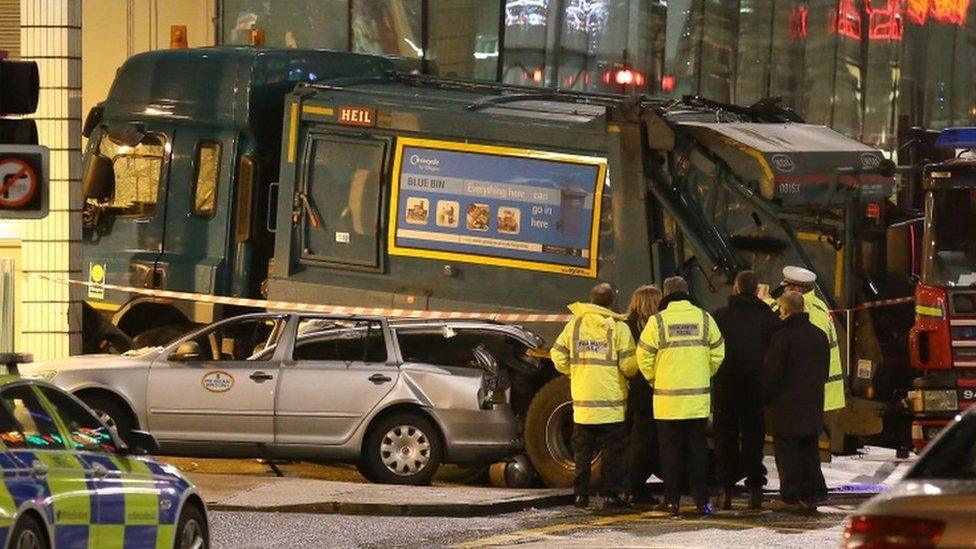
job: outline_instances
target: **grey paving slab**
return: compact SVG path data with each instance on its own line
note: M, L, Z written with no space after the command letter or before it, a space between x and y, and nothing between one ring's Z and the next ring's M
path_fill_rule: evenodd
M563 505L571 501L569 490L551 489L526 490L459 486L442 487L434 486L400 486L289 478L261 477L199 473L191 473L187 476L195 483L210 509L233 510L402 516L478 516Z

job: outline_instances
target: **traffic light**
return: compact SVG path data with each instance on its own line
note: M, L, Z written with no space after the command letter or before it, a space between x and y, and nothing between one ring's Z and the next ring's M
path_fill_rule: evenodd
M19 218L44 218L48 212L49 193L48 182L50 161L48 148L38 145L38 133L35 121L23 118L6 118L7 115L21 115L32 114L37 108L39 96L39 74L36 62L7 60L0 55L0 219Z

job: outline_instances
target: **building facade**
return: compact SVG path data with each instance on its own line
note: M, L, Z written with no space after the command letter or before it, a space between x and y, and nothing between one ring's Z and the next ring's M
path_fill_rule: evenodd
M522 84L670 96L697 94L713 100L747 104L768 96L779 96L811 122L828 125L862 141L892 152L899 127L922 126L934 128L975 123L976 115L976 85L973 81L976 56L976 5L968 0L325 0L221 0L217 33L222 43L244 43L251 27L264 29L268 46L323 47L371 53L394 54L417 59L426 72ZM632 71L618 76L621 67Z

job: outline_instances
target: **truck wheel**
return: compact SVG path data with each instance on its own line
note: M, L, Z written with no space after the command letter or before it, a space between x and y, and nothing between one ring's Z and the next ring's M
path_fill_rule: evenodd
M125 442L128 443L128 437L133 427L131 417L125 408L110 398L99 395L92 395L78 397L95 412L97 417L111 429L115 430L116 434Z
M440 435L433 423L417 413L405 412L395 414L382 418L370 428L363 450L362 469L366 477L375 482L390 484L425 485L430 483L443 458L443 447Z
M180 337L190 331L191 326L183 324L174 324L149 328L136 335L133 339L137 347L148 347L163 346Z
M542 387L532 400L526 415L524 434L526 452L538 474L546 485L553 488L572 487L575 470L571 442L573 424L572 401L570 391L570 381L568 377L561 376L552 380ZM593 461L590 484L595 485L599 482L599 454Z

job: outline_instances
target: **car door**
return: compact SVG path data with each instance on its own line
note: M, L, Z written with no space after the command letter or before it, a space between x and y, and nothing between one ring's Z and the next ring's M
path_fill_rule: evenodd
M218 323L171 346L151 365L147 388L148 427L164 446L167 441L194 442L272 443L274 402L278 380L279 365L265 349L275 346L287 319L287 315L247 315Z
M39 387L40 391L60 419L69 445L90 474L90 489L94 487L96 511L90 517L96 539L96 547L155 548L158 536L168 540L172 532L166 529L159 531L161 504L165 499L148 465L139 459L121 455L117 441L106 426L74 398L59 390L49 387Z
M282 365L275 421L275 442L279 445L340 445L349 440L361 423L396 384L399 373L390 344L389 332L385 322L377 319L342 319L323 317L300 317L296 330L290 333L291 352Z
M57 548L90 547L90 526L96 514L88 484L91 473L89 466L67 447L58 419L51 409L42 403L43 398L31 385L24 383L5 388L0 394L0 436L20 471L12 478L6 478L5 483L17 507L29 500L45 509L48 520L53 524L54 544Z
M181 125L176 130L172 153L174 159L169 176L172 184L167 187L164 239L158 261L160 288L209 294L226 295L230 293L227 285L229 244L233 213L230 187L233 171L236 142L234 131L214 132L212 128L193 125Z

